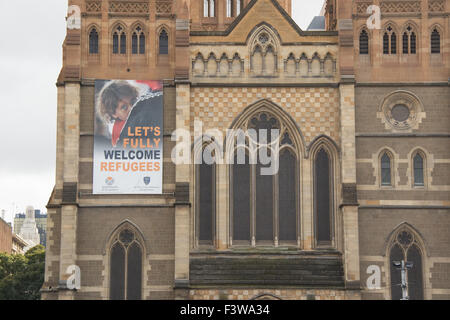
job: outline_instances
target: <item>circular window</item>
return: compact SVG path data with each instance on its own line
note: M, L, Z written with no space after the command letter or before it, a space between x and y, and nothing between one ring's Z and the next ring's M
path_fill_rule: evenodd
M407 120L410 116L410 111L408 107L406 105L402 104L398 104L393 107L391 111L392 116L396 121L403 122Z
M413 94L407 91L399 90L388 95L384 100L377 115L385 125L386 130L401 131L405 132L405 130L410 131L417 129L425 116L425 113L422 105L418 98Z

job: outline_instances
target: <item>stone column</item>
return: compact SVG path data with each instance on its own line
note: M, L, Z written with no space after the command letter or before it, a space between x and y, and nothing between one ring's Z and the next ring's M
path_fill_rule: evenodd
M342 194L343 200L341 207L343 218L344 254L344 264L346 287L352 289L359 290L360 286L359 255L358 213L358 208L356 188L356 151L355 128L355 102L354 95L355 89L353 83L344 83L340 84L340 102L341 124L342 165Z
M66 83L65 88L64 130L64 153L63 190L61 212L61 232L60 255L60 276L59 287L60 291L59 296L60 299L74 299L74 291L67 290L67 280L71 274L66 274L67 268L72 265L76 265L77 257L76 253L77 213L78 209L77 202L78 168L79 154L79 140L80 130L79 121L80 99L80 83Z
M339 70L341 78L340 88L341 147L342 153L341 157L342 195L341 214L342 212L344 260L344 266L346 289L354 292L355 296L360 296L359 247L358 222L358 214L356 174L356 153L355 120L355 90L354 51L354 36L352 12L354 2L345 0L337 0L337 23L339 34Z
M189 264L190 242L190 212L191 208L189 191L190 185L190 165L186 163L176 165L176 189L175 194L176 198L175 209L175 289L176 299L187 299L189 291ZM176 85L176 124L177 130L183 129L189 131L190 127L190 84L186 81L179 81ZM189 147L192 141L187 141Z
M190 213L191 209L190 196L189 192L191 179L190 163L176 165L176 185L175 195L176 199L175 208L175 299L188 299L189 295L189 268L190 238ZM181 0L176 2L176 9L177 21L176 19L175 64L176 102L176 129L181 130L190 131L190 84L189 80L190 62L189 39L189 7L186 0ZM188 145L191 146L191 141L187 141Z

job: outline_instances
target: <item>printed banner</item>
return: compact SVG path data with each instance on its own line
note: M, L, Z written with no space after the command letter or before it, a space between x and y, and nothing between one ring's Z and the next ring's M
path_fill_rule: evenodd
M93 194L162 194L163 150L163 97L162 82L158 81L104 80L96 80L95 85L94 161L93 172Z

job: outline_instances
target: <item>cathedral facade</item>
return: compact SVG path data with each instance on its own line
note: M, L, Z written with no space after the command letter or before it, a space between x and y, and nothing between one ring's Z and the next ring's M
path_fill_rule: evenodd
M318 24L302 31L292 19L291 0L68 0L75 15L79 9L78 26L68 28L63 47L65 61L57 82L58 92L56 183L48 204L47 246L45 280L42 290L43 299L281 299L402 299L401 272L394 263L411 262L407 277L409 299L450 299L450 37L450 0L327 0ZM109 79L162 81L163 85L163 168L161 194L96 194L93 189L96 81ZM259 135L245 138L240 149L230 132L253 130L277 130L279 139L265 141L276 145L279 168L273 175L261 174L268 166L250 146L264 144ZM73 267L78 265L82 281L77 291L71 286ZM180 132L189 133L188 150L176 152L182 138ZM367 22L378 7L380 15L375 27ZM195 160L205 154L213 154L214 164ZM241 150L245 163L234 161Z

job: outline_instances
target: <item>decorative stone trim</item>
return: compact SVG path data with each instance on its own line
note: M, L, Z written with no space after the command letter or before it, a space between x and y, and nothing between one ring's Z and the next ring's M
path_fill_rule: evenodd
M382 2L381 3L381 12L384 13L417 13L421 11L421 1L384 1Z
M392 93L385 98L379 109L377 116L385 125L386 130L402 133L407 132L412 132L412 130L417 130L422 121L426 116L422 103L413 93L406 91L400 90Z
M91 13L96 13L101 12L102 6L102 2L100 1L87 1L86 4L86 12Z
M445 4L444 0L429 0L428 5L428 10L431 12L444 12L445 10Z
M172 12L172 0L157 0L156 3L156 13L159 14L171 14Z
M118 1L111 1L109 4L109 12L112 13L118 13L139 14L148 14L149 12L149 3L147 2L140 2Z

